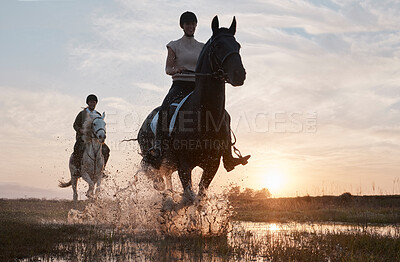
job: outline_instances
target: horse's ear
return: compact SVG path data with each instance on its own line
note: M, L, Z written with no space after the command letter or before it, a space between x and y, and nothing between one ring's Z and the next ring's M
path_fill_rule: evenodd
M236 29L236 20L234 15L233 20L229 29L229 32L233 35L235 35Z
M216 32L219 28L219 22L217 14L213 19L212 22L211 26L212 28L213 34L217 33Z
M105 116L105 112L103 112L102 117L104 121Z

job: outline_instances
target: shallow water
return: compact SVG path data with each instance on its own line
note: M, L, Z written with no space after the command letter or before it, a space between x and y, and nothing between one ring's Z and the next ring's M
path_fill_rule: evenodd
M104 237L92 239L82 236L81 240L70 243L59 244L58 249L69 255L54 257L37 257L38 261L167 261L225 261L229 260L242 261L271 261L268 257L276 250L291 248L308 248L315 249L315 252L325 252L312 236L316 235L339 234L353 235L357 237L364 234L379 236L387 236L399 239L400 228L395 226L370 226L366 227L347 224L275 223L236 222L231 222L231 227L228 233L215 237L206 237L196 234L192 235L171 237L160 235L156 230L145 232L123 233L119 230L98 227ZM326 254L323 260L331 261L330 254ZM229 252L220 251L225 249L229 250Z
M246 222L234 222L234 231L244 231L252 233L254 237L262 238L266 235L278 235L289 234L293 232L300 232L318 234L325 234L332 233L330 234L347 233L352 234L359 233L374 234L383 236L398 237L400 236L400 227L393 225L362 225L343 223L268 223Z

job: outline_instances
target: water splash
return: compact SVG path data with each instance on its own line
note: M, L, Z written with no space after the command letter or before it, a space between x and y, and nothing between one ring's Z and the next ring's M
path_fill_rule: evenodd
M233 215L233 209L230 204L225 193L219 194L210 194L200 199L196 199L195 204L188 206L184 206L180 203L181 197L180 193L173 191L157 191L154 187L153 183L140 168L138 169L132 181L124 186L119 185L114 179L109 179L103 183L101 191L94 199L90 200L83 211L71 209L68 215L68 223L84 223L106 225L112 226L121 230L137 234L146 234L153 233L157 235L170 236L182 236L196 234L206 236L227 234L231 229L230 217ZM174 185L174 187L180 187L180 185Z
M222 235L228 233L232 227L230 221L233 211L227 199L223 195L216 195L203 197L202 199L197 201L192 205L185 207L180 207L180 203L168 198L163 199L163 203L174 201L175 209L169 210L168 209L161 211L162 215L159 220L162 226L162 233L165 235L179 236L195 234L196 235Z

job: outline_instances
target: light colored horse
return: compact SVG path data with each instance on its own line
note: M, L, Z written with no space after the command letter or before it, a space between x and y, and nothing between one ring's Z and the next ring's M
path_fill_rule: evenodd
M100 187L102 176L103 178L104 164L104 158L102 152L102 145L104 144L106 136L106 130L105 128L106 124L104 120L105 116L104 111L102 116L95 116L93 117L89 114L86 115L86 119L83 125L83 135L82 137L85 144L85 149L83 155L80 173L82 178L89 184L89 188L86 194L87 198L92 198L94 195L94 189L96 184L96 194ZM78 197L77 190L77 182L79 178L78 171L73 162L73 156L71 155L69 162L69 167L71 175L71 180L67 182L60 181L59 186L63 188L68 187L72 185L73 191L73 199L76 203Z

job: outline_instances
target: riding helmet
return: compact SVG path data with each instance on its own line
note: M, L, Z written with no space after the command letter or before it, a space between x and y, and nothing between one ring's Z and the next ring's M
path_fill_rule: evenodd
M86 104L89 104L89 101L95 101L97 104L98 100L98 99L96 95L92 94L91 94L87 96L86 100Z
M187 11L183 13L180 17L180 27L183 28L184 21L185 22L193 22L197 23L197 19L196 15L193 12Z

